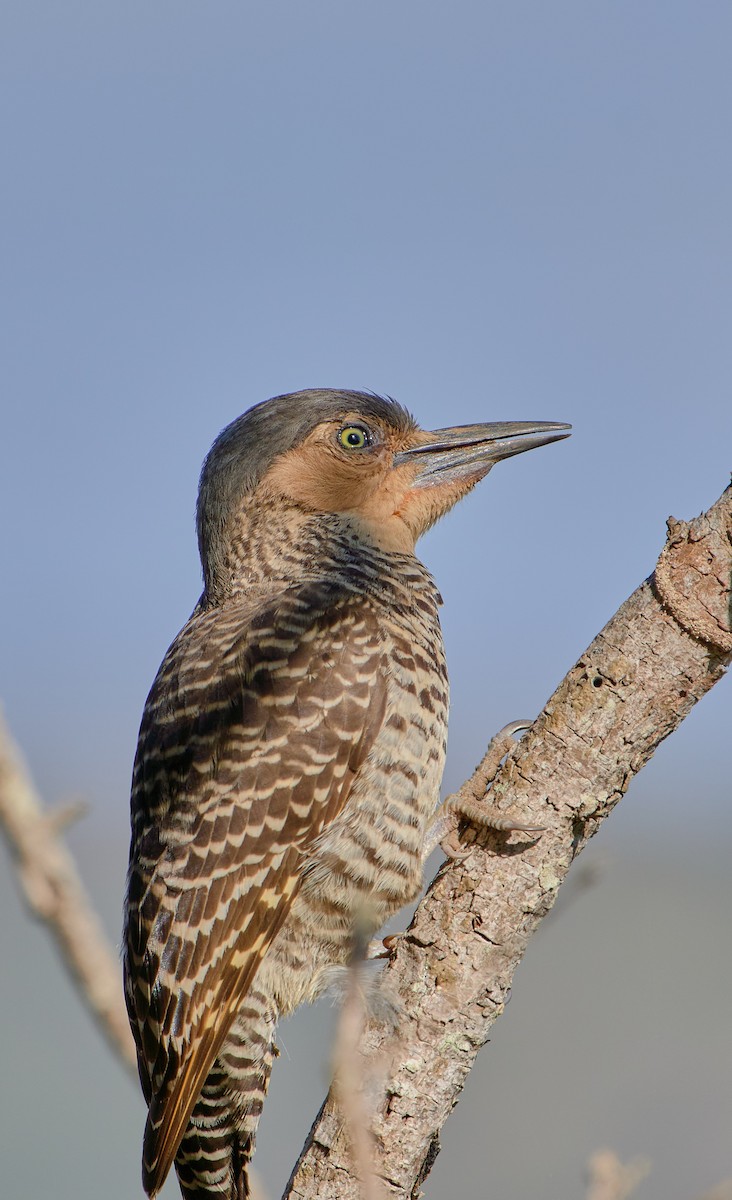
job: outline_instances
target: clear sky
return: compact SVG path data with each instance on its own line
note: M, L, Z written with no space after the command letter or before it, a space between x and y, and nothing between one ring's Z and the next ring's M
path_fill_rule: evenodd
M396 396L428 427L495 419L570 421L573 438L498 466L485 483L424 541L423 554L441 585L454 700L448 784L456 785L499 725L537 710L607 618L651 570L664 539L666 516L692 517L718 498L732 467L732 8L726 1L468 0L258 0L144 2L5 0L0 26L2 172L0 456L3 562L0 695L47 802L82 793L93 805L84 836L111 839L118 856L111 878L120 892L126 852L129 774L142 704L163 652L196 601L201 584L192 525L198 469L216 432L249 405L279 392L310 386L364 387ZM728 681L723 681L660 751L614 818L619 837L731 842Z

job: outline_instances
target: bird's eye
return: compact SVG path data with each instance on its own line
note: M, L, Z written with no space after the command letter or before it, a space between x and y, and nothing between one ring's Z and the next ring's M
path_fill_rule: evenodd
M359 425L349 425L342 428L337 435L338 442L341 447L350 450L360 450L369 447L372 443L372 435L366 427Z

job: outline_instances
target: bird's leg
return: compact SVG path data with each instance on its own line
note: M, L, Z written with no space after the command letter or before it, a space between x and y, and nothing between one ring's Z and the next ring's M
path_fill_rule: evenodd
M429 831L424 850L425 860L438 844L449 858L459 858L465 854L458 837L458 829L461 822L465 822L479 829L491 829L506 833L515 831L536 834L541 833L545 827L525 824L486 804L485 793L494 779L503 760L515 747L514 735L528 728L533 722L526 720L517 720L507 725L493 737L481 762L470 779L456 792L444 801Z

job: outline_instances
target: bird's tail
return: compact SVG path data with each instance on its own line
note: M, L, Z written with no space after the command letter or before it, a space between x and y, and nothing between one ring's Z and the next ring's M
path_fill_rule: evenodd
M264 997L251 991L230 1031L198 1099L176 1157L175 1165L184 1200L249 1200L250 1192L247 1167L254 1150L255 1135L268 1085L274 1056L274 1018Z

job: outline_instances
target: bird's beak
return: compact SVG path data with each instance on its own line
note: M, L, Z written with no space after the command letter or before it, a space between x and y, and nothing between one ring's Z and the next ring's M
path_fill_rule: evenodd
M409 463L419 468L412 487L427 487L455 481L482 478L500 460L569 436L572 427L568 424L547 422L509 422L469 425L438 430L426 435L426 442L395 454L393 462L394 467Z

